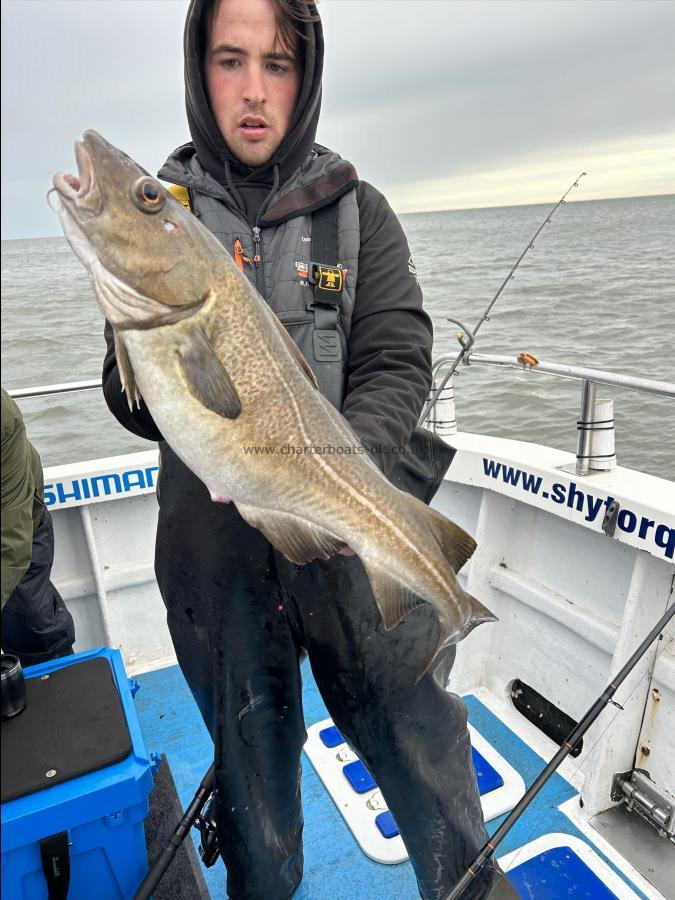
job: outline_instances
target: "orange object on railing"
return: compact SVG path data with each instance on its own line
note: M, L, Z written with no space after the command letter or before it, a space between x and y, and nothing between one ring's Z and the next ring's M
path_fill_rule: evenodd
M524 352L519 354L517 358L517 362L528 365L533 366L538 365L538 359L533 355L529 353Z

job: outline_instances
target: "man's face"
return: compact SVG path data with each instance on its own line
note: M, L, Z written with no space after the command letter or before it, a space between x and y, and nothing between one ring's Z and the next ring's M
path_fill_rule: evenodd
M259 167L269 160L280 144L289 126L295 107L300 85L301 75L296 46L285 48L275 43L276 23L272 0L220 0L206 52L205 65L206 82L211 108L219 128L231 151L244 163L252 167Z

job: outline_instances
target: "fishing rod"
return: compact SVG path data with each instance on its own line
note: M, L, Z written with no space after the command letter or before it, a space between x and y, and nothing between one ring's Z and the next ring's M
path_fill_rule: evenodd
M446 320L460 326L462 330L457 336L462 348L438 388L434 388L422 411L417 425L422 425L450 379L463 359L468 355L475 342L475 336L485 321L489 319L492 310L507 284L515 277L515 272L528 252L534 248L536 240L546 225L551 223L553 216L561 205L565 203L568 195L574 188L578 187L580 179L588 173L582 171L580 174L551 210L530 240L488 305L478 323L473 330L469 329L458 320L451 318Z
M215 786L215 776L213 763L203 778L195 795L183 816L174 830L168 842L150 868L142 883L134 895L133 900L149 900L175 856L181 845L189 833L191 828L198 820Z
M443 900L457 900L479 872L482 867L492 856L499 845L529 805L563 761L575 747L611 700L619 687L656 638L665 628L675 614L675 603L673 603L639 646L623 667L589 709L564 742L560 749L542 771L514 808L494 834L486 843L462 877Z

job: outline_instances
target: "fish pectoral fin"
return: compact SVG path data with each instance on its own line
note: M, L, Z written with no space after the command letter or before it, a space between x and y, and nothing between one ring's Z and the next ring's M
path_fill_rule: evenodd
M396 626L413 610L426 601L422 598L393 579L389 571L369 563L367 559L362 560L367 573L372 591L386 630L390 630Z
M459 603L468 606L471 610L468 618L461 629L453 631L451 624L438 615L439 627L439 635L438 640L430 655L425 659L416 677L417 684L429 669L437 655L444 645L451 643L457 643L465 638L474 628L483 623L499 621L497 617L477 599L467 592L460 589Z
M441 549L443 556L450 564L456 574L473 554L477 546L475 540L464 530L431 507L423 507L427 517L427 521Z
M225 418L232 419L237 418L241 412L241 403L237 390L228 373L200 327L196 325L189 328L186 335L177 350L179 361L189 391L204 407Z
M237 509L246 522L261 531L271 544L291 562L301 565L315 558L328 559L346 546L342 540L313 524L292 514L260 508L236 502Z
M133 369L130 361L124 340L121 334L115 333L114 337L115 345L115 353L117 365L123 392L125 392L129 408L132 412L135 403L140 410L140 393L134 377Z

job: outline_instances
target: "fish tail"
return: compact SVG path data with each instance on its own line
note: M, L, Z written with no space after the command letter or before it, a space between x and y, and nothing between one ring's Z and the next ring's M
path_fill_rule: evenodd
M470 610L469 615L461 629L453 629L449 620L441 615L438 616L439 626L439 634L437 642L430 653L424 660L417 674L415 683L419 682L429 669L437 655L446 644L457 643L463 639L477 626L485 622L493 622L498 620L494 614L478 600L467 592L459 588L459 599L462 606Z
M437 596L434 605L438 616L439 626L438 640L428 657L424 661L418 673L416 682L424 675L443 646L450 643L457 643L467 636L476 626L485 622L497 621L497 617L482 603L460 587L455 578L451 576L452 590L445 596ZM450 566L455 576L473 554L477 546L475 540L464 530L433 508L423 506L420 512L434 537L443 558Z
M405 511L406 518L419 541L419 552L428 565L428 576L434 569L434 577L425 579L430 594L425 596L413 590L414 584L404 585L382 561L362 556L361 560L366 570L376 603L379 609L385 629L389 630L395 627L415 608L426 602L431 603L437 614L439 625L438 640L425 660L417 676L417 682L425 673L444 644L459 642L482 622L496 621L496 617L482 603L462 589L454 576L472 555L477 546L475 540L464 530L437 511L426 506L412 497L408 497L410 504Z

